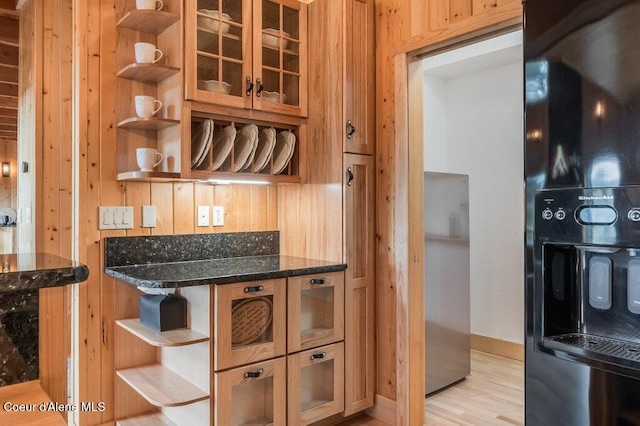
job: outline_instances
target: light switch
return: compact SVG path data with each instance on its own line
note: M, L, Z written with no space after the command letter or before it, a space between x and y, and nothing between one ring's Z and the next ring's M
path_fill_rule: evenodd
M209 206L198 206L197 213L197 226L200 227L208 227L209 225Z
M156 206L149 205L147 206L142 206L142 227L147 228L151 228L156 227Z
M127 206L101 206L99 209L99 229L103 230L116 229L133 229L133 207Z

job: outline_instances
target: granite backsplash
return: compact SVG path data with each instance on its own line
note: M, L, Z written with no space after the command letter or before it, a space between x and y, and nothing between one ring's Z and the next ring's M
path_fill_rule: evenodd
M249 232L155 236L111 237L105 239L105 267L110 267L201 260L253 256L266 256L279 254L279 231L265 231L261 232Z

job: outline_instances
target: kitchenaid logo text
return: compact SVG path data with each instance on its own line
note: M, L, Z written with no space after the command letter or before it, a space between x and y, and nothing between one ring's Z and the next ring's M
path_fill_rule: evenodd
M578 197L580 201L595 200L612 200L615 198L614 197L609 195L605 195L603 196L580 196Z

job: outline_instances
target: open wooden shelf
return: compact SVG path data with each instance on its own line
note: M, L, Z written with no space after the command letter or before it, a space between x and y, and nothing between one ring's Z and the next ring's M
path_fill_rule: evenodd
M152 10L132 10L126 14L118 21L117 26L120 28L125 28L139 31L157 36L180 19L179 16L168 12Z
M143 82L152 83L158 83L180 72L180 68L155 64L146 64L132 63L123 68L117 73L117 77Z
M128 129L151 130L159 130L163 129L180 124L180 120L166 119L153 117L149 118L132 117L119 122L117 126L120 128Z
M177 374L160 364L136 367L115 371L120 378L149 402L153 405L159 407L173 407L182 406L209 399L209 395L204 391L189 382Z
M209 337L187 328L166 331L162 332L156 331L142 324L138 318L117 320L116 324L151 345L158 347L176 347L200 343L209 341Z
M161 413L158 412L145 415L123 419L115 421L117 426L178 426L168 418Z
M180 173L162 172L154 172L133 171L129 172L118 173L117 178L118 181L128 181L151 182L171 182L175 181L180 180Z

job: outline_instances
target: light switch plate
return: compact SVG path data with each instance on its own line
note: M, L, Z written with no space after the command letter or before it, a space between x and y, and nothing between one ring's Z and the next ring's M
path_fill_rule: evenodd
M156 227L156 206L150 205L142 205L142 228L151 228Z
M209 225L209 216L210 218L209 211L209 206L198 206L197 211L197 226L200 227L208 227Z
M133 207L129 206L99 206L99 229L102 230L127 229L133 229Z

